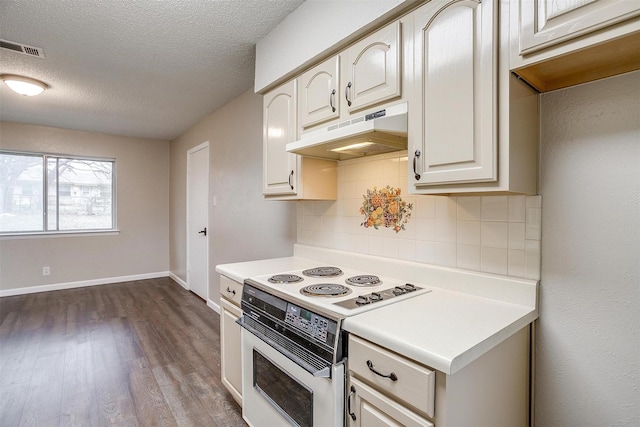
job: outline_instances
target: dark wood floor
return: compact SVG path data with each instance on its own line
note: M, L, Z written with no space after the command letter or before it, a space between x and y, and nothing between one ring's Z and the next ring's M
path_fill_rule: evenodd
M168 278L148 280L0 298L0 425L4 427L15 426L94 426L244 426L240 409L223 387L220 380L219 316L200 299Z

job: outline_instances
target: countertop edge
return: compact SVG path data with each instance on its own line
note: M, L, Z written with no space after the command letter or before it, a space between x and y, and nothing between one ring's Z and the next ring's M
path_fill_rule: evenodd
M422 364L449 375L454 374L470 364L477 359L503 342L538 318L538 310L532 310L517 318L481 341L469 347L452 358L441 355L422 345L413 345L394 338L388 331L373 330L358 322L348 318L343 325L346 331Z

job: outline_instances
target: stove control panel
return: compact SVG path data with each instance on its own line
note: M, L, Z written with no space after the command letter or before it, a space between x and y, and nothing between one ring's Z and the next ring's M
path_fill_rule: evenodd
M384 290L383 291L373 292L366 295L361 295L357 297L339 302L336 303L336 305L351 309L366 305L388 300L396 297L414 292L423 288L409 283Z
M285 323L291 325L297 329L302 331L317 340L318 340L326 344L328 336L332 337L335 336L337 328L337 324L334 320L327 319L312 312L290 303L287 306L287 310L285 319Z

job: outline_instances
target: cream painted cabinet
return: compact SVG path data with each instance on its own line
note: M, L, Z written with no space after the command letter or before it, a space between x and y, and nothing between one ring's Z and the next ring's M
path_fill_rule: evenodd
M450 375L429 368L420 363L376 343L351 334L348 339L349 355L347 359L348 369L346 408L348 427L396 426L463 427L475 426L508 427L527 427L529 423L529 399L530 335L529 327L525 327L456 372Z
M286 144L296 139L296 80L293 80L266 94L263 99L263 195L295 195L297 191L296 186L297 172L297 155L288 153L286 149Z
M566 0L559 2L551 2L547 0L530 0L525 2L519 1L520 11L520 37L519 50L521 54L535 52L577 37L583 34L597 30L631 18L640 14L640 3L636 1L622 0Z
M338 92L340 88L340 56L334 56L325 61L302 74L298 79L299 83L299 114L301 127L304 129L325 121L340 117L340 96Z
M412 101L409 111L409 172L410 192L417 194L439 194L479 192L537 193L538 94L523 83L510 76L508 65L508 35L500 31L501 13L508 17L508 6L501 10L499 0L432 0L413 12L413 31L414 65Z
M229 279L224 276L220 276L220 309L221 363L221 378L222 382L235 400L241 405L242 401L241 347L241 343L240 339L241 333L240 326L235 322L241 315L240 302L242 291L242 284Z
M343 59L342 71L343 101L346 105L346 110L351 113L400 96L401 92L401 21L396 21L391 24L373 33L346 49L341 55Z
M338 54L308 70L298 77L298 94L300 127L301 133L310 130L315 126L336 119L347 119L354 113L400 97L402 93L402 70L401 21L396 21L362 39Z
M335 200L337 196L337 163L333 161L310 158L304 158L286 151L286 144L296 140L297 132L297 80L293 80L264 95L263 103L263 193L266 198L277 200L294 200L301 199L324 200Z
M415 166L413 181L416 186L438 184L492 181L497 180L497 104L493 98L498 88L495 68L498 46L495 42L497 31L497 11L492 0L477 1L465 1L433 0L415 12L415 32L414 40L415 56L414 83L415 91L421 95L417 103L412 105L415 125L411 129L415 139L411 152Z
M524 1L511 0L512 14L511 18L512 48L511 67L541 91L552 90L638 69L640 68L640 2L636 0L567 0L563 1L533 0Z
M348 366L349 370L348 397L348 419L352 427L359 426L365 427L381 425L434 426L426 417L434 417L435 385L436 372L413 361L354 335L350 335L348 344L349 348Z
M396 426L419 427L433 427L434 424L407 408L396 402L380 392L360 381L355 377L351 376L349 379L349 412L348 416L349 426L354 427Z

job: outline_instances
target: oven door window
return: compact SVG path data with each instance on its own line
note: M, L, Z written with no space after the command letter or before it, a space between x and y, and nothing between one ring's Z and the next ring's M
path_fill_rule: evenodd
M253 386L276 410L295 426L306 427L312 427L313 423L313 391L297 381L264 356L254 348L253 351Z

